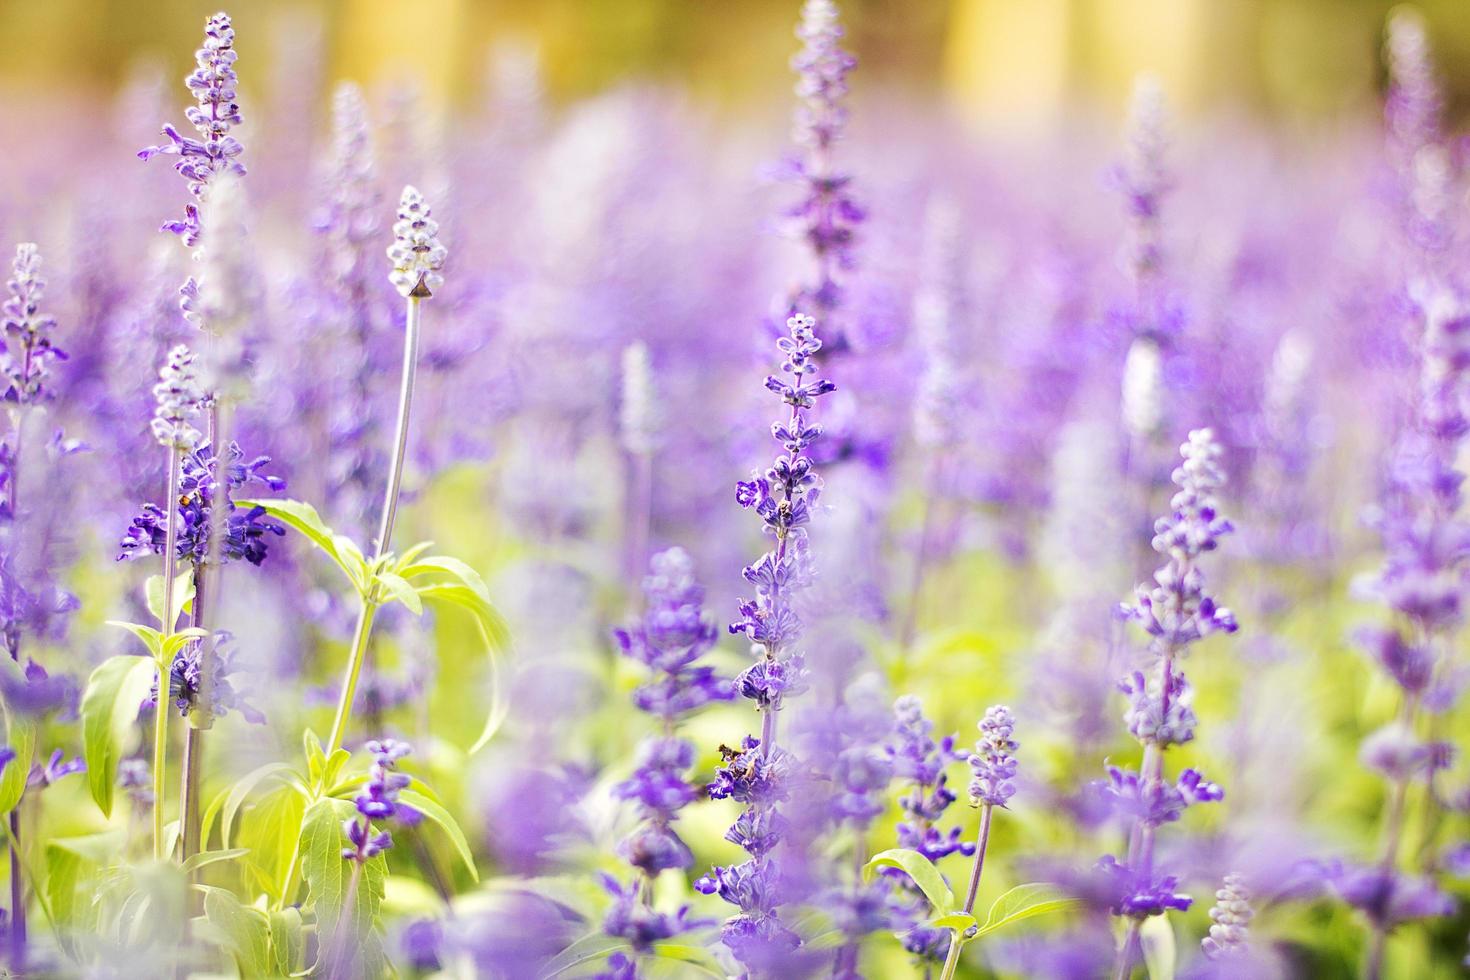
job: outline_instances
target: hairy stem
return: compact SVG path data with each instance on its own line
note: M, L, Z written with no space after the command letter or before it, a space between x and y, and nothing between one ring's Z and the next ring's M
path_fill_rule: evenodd
M969 881L966 898L962 910L965 914L973 915L983 870L990 832L993 812L993 805L985 805L982 810L974 860ZM957 969L962 945L961 937L957 933L952 935L948 952L941 976L941 980L952 980Z
M421 299L411 295L407 300L403 360L393 447L382 512L372 558L374 564L388 552L395 524L407 447L412 400L415 384L417 355L421 328ZM369 595L363 598L343 687L326 751L328 759L343 744L359 677L368 655L377 597Z

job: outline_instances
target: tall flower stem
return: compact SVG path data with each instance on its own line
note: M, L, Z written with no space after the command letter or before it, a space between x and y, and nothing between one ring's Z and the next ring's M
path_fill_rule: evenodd
M372 559L374 564L388 552L395 523L406 451L421 326L421 291L428 295L421 283L406 300L406 321L403 360L393 451L382 513ZM366 659L376 608L376 596L363 595L343 685L326 750L328 758L342 745L362 667Z
M209 612L214 598L213 591L220 585L224 567L223 540L226 534L227 508L225 497L228 486L228 445L225 433L227 412L221 396L217 394L209 400L207 412L207 436L213 452L215 499L210 511L209 550L207 560L194 565L195 594L191 619L193 627L209 631ZM187 726L180 787L180 836L181 860L187 860L200 850L200 796L205 732L212 723L214 714L212 686L215 670L206 666L201 672L200 706L196 706ZM207 636L199 639L201 663L214 661L213 637ZM167 673L160 690L160 702L166 701L167 679Z
M10 835L9 862L11 911L10 928L10 963L17 972L23 969L27 934L23 871L20 850L20 800L7 816ZM7 503L11 521L18 521L18 486L22 439L23 416L13 412L13 442L10 474L7 486ZM19 632L15 631L9 638L10 655L17 663L20 658ZM27 367L29 362L29 350L26 351Z
M973 914L983 870L992 821L993 805L985 805L981 811L980 823L974 860L969 881L966 898L961 910L966 914ZM956 973L962 945L958 936L953 936L951 940L945 963L941 975L941 980L952 980Z

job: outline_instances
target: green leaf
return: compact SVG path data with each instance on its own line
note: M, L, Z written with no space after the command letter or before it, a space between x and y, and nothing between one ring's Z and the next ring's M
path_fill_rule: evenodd
M308 728L303 732L303 750L307 763L309 780L315 785L322 785L326 759L324 749L319 738L312 729Z
M490 674L490 707L480 735L467 751L472 754L485 746L496 733L508 714L509 705L501 678L500 651L509 648L509 630L503 617L490 601L484 591L484 582L465 565L462 570L477 586L467 580L445 583L434 583L417 586L417 591L423 598L458 606L471 613L485 647ZM416 567L458 575L463 563L453 559L427 558L421 560Z
M728 975L714 955L706 947L702 946L663 942L654 944L654 955L659 958L677 961L688 967L692 967L704 974L724 980Z
M96 889L83 890L81 886L93 877L97 869L116 860L126 841L126 831L116 830L73 838L58 838L48 841L45 850L46 877L45 890L52 917L58 929L58 936L69 955L77 956L75 936L95 933L98 914L95 903Z
M379 572L376 576L377 581L386 588L390 596L403 604L417 615L421 615L423 611L422 601L419 595L407 580L391 572Z
M356 588L360 589L365 577L361 553L354 544L351 554L344 555L339 548L339 541L347 540L334 533L327 527L314 507L305 502L286 499L236 499L235 506L247 508L260 507L270 516L280 521L307 538L334 561Z
M299 785L300 781L294 769L287 764L275 762L263 765L247 774L234 784L227 792L220 795L205 814L202 821L201 840L207 841L215 811L222 812L221 842L224 847L229 848L235 817L240 807L254 789L271 777L281 777L293 785Z
M206 919L220 930L224 936L242 977L260 977L268 974L270 929L268 916L259 909L245 905L229 892L218 888L207 888L205 896L204 907Z
M394 567L396 572L402 576L403 569L412 565L416 559L433 546L433 541L424 541L411 546L397 557Z
M375 929L384 891L386 860L381 854L362 863L354 885L353 875L356 862L343 859L342 850L347 845L342 825L357 814L351 802L323 798L308 806L301 824L301 869L308 888L308 905L315 911L318 928L318 968L337 969L336 957L352 956L351 969L343 975L372 978L384 974L386 965Z
M475 881L479 878L472 851L462 830L447 810L435 801L421 794L408 789L400 791L399 800L421 813L429 820L444 830Z
M205 629L191 627L186 629L173 633L162 639L161 652L164 662L172 664L176 653L190 642L204 638L209 635Z
M1021 921L1037 916L1079 908L1085 905L1082 901L1069 895L1051 883L1034 882L1016 886L999 897L991 907L985 921L974 938L984 936Z
M140 624L121 621L107 620L106 624L127 630L135 635L147 648L156 660L162 657L163 635L159 630Z
M91 795L104 815L110 816L117 765L123 753L123 743L136 719L142 702L149 694L158 673L157 665L148 658L132 656L113 656L97 667L89 677L81 702L84 756Z
M241 848L202 851L193 855L182 863L183 870L188 872L217 863L243 856L249 853L249 849Z
M270 936L272 960L274 964L274 975L285 977L294 975L302 970L304 951L303 926L300 911L292 906L282 910L270 912Z
M926 925L933 928L943 928L952 930L961 935L961 941L964 941L963 934L972 928L977 928L977 921L973 915L957 911L935 917L927 921Z
M1151 980L1174 980L1177 959L1176 936L1166 913L1145 919L1140 927L1140 938L1145 964Z
M165 620L163 606L164 579L162 575L152 575L145 581L145 600L149 612L162 623L165 630L171 630L177 623L181 614L195 596L195 586L192 575L176 576L173 589L172 616Z
M582 937L571 944L545 965L537 976L539 980L552 980L579 966L601 959L616 951L630 949L631 945L622 939L609 936L599 931Z
M6 743L16 755L0 772L0 813L9 812L18 804L25 790L34 757L38 726L36 720L21 711L13 710L0 694L0 702L4 708ZM0 687L0 692L7 690L22 691L26 685L24 670L18 662L0 654L0 673L4 674L8 683Z
M237 846L250 849L245 864L263 890L274 899L280 899L286 887L287 870L300 841L303 815L306 804L302 794L291 786L280 786L260 797L246 812L237 835Z
M901 848L886 850L873 857L864 867L865 878L871 878L874 871L882 867L892 867L904 871L921 890L929 901L936 914L944 915L954 910L955 904L954 896L938 870L928 858L914 850Z

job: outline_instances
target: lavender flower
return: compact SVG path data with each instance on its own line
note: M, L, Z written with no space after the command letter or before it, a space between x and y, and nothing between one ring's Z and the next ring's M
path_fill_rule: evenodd
M208 638L191 642L175 656L170 668L169 685L169 699L182 716L189 718L205 707L210 718L222 717L232 709L238 710L246 721L252 724L265 724L266 717L247 702L231 683L230 676L234 669L232 651L233 634L218 629Z
M361 819L351 818L344 823L344 831L352 847L342 849L342 858L362 863L392 846L391 833L386 829L372 834L373 821L381 823L394 817L399 813L398 795L411 781L407 775L396 771L398 761L413 751L408 744L390 739L369 741L365 747L373 757L368 779L359 795L353 800Z
M393 265L388 278L403 297L427 297L443 285L442 269L448 252L438 240L438 223L432 218L430 209L419 191L411 186L406 186L402 193L393 230L396 239L386 252Z
M7 283L9 295L0 310L3 314L3 327L6 339L4 367L9 384L4 397L10 403L26 404L44 400L51 395L45 384L50 360L66 360L68 354L53 345L50 334L56 325L55 318L40 311L46 283L40 276L41 259L38 246L32 242L17 245L11 276Z
M972 805L982 809L977 840L974 847L974 860L965 899L960 911L968 915L974 912L986 856L995 807L1006 808L1016 789L1013 781L1019 769L1015 755L1020 745L1014 738L1014 720L1008 707L996 704L988 709L977 726L981 734L968 761L973 774L969 789ZM955 976L963 943L962 939L951 937L940 980L951 980Z
M160 380L152 390L157 403L150 427L155 438L165 448L185 453L196 450L204 437L193 424L202 415L205 398L195 366L195 356L186 345L180 344L171 349L159 374Z
M179 156L173 167L186 180L190 194L199 202L203 202L220 175L243 176L246 170L236 159L244 148L229 131L241 122L239 106L235 101L238 81L234 66L238 56L233 47L235 35L229 16L219 12L206 21L203 46L196 53L196 68L184 81L198 103L186 109L186 116L199 134L198 139L182 135L172 124L162 127L169 143L145 148L137 154L143 160L162 154ZM189 203L183 219L166 223L161 229L181 235L186 245L192 248L199 244L202 232L198 203Z
M1130 106L1124 159L1114 175L1126 199L1130 226L1125 262L1135 283L1141 290L1148 287L1162 264L1159 221L1163 199L1171 185L1164 155L1168 144L1167 128L1168 116L1163 89L1156 78L1146 75L1136 80Z
M1139 624L1149 637L1155 665L1148 679L1139 671L1120 685L1131 701L1124 720L1145 749L1140 773L1111 766L1105 790L1115 812L1133 825L1126 865L1107 855L1099 868L1112 881L1117 897L1110 905L1113 913L1131 920L1119 954L1118 973L1125 976L1137 956L1140 921L1170 908L1188 908L1190 898L1176 894L1177 878L1155 875L1154 838L1158 826L1178 820L1188 805L1221 800L1224 791L1189 768L1172 784L1164 779L1164 750L1193 739L1196 720L1189 706L1190 689L1176 662L1186 656L1191 645L1211 633L1236 631L1235 617L1206 591L1198 559L1217 548L1219 539L1234 529L1219 513L1216 495L1225 478L1219 464L1221 451L1209 429L1194 430L1180 450L1183 460L1172 476L1179 489L1171 501L1171 513L1156 521L1152 548L1167 560L1154 574L1154 587L1138 586L1135 603L1121 606L1122 616Z
M334 280L347 299L365 280L369 271L369 249L379 233L381 198L376 186L376 166L366 105L361 92L354 83L342 83L335 90L332 103L333 122L331 156L324 185L325 203L316 224L327 239Z
M1389 43L1393 90L1389 103L1390 147L1409 187L1409 239L1418 249L1406 291L1414 311L1419 377L1413 410L1398 438L1375 523L1384 543L1384 565L1362 590L1383 602L1395 615L1390 628L1366 633L1368 649L1402 690L1397 718L1365 741L1359 758L1388 779L1384 844L1374 875L1360 874L1338 889L1346 901L1366 911L1372 935L1364 976L1374 980L1382 973L1389 931L1401 920L1390 911L1399 901L1432 893L1434 883L1401 877L1397 871L1409 789L1417 779L1427 782L1430 807L1443 805L1434 781L1454 753L1450 744L1419 736L1423 714L1448 711L1459 695L1447 664L1463 619L1462 594L1470 530L1462 516L1464 474L1457 465L1470 424L1463 407L1466 371L1470 364L1470 306L1434 255L1447 241L1448 166L1439 143L1439 105L1421 22L1407 11L1391 21ZM1423 917L1437 914L1435 901L1415 903ZM1439 822L1434 821L1421 846L1432 849Z
M847 112L842 103L848 91L846 77L857 61L839 46L843 32L833 0L806 0L797 34L804 45L791 62L798 79L795 91L800 101L794 120L794 138L804 151L804 158L793 164L794 175L803 183L803 198L789 212L813 257L815 279L790 295L790 310L809 310L830 327L830 316L841 302L840 272L853 266L852 247L855 228L865 214L849 192L850 176L835 168L832 157L847 122ZM835 334L839 349L846 342L840 331Z
M1201 946L1205 955L1212 960L1238 957L1249 948L1249 924L1254 914L1250 904L1251 896L1242 876L1237 873L1226 874L1221 888L1216 893L1217 903L1209 912L1212 923L1208 936L1202 940Z
M740 601L741 620L729 627L731 632L746 635L759 659L736 679L736 689L763 712L762 738L746 737L739 751L726 750L727 760L708 790L713 798L732 797L752 808L733 832L753 859L740 866L714 869L695 886L704 893L716 893L742 910L725 923L723 941L747 966L782 956L800 944L797 936L780 919L781 873L769 854L781 836L783 822L768 812L787 793L783 783L791 762L775 744L776 720L785 698L805 689L805 659L790 647L800 637L801 624L791 600L811 579L806 530L822 484L806 451L822 430L806 416L818 397L836 389L834 383L816 378L813 356L823 346L814 333L815 320L797 313L787 321L789 336L778 339L784 377L770 375L764 384L789 407L788 419L774 423L771 432L784 449L767 471L737 485L736 498L740 506L755 510L776 546L744 570L744 578L756 588L756 598Z
M45 789L66 776L86 771L86 762L78 756L66 762L63 749L57 748L52 753L46 763L34 763L27 777L27 788Z
M971 857L976 849L973 843L961 840L961 827L955 826L944 832L937 825L957 796L947 785L946 763L968 759L968 753L955 750L956 735L947 735L937 744L931 736L934 723L924 716L918 698L905 695L894 702L894 735L887 749L893 760L895 776L908 784L908 791L898 799L903 816L897 828L898 846L916 851L933 863L955 852ZM899 918L905 927L901 937L904 948L922 962L943 960L949 946L949 930L924 927L923 922L929 918L929 903L913 880L899 869L885 868L882 873L905 893Z
M232 501L237 489L256 482L276 492L285 488L284 480L261 472L271 461L265 455L246 461L240 446L231 442L226 462L224 504L226 514L220 560L226 562L242 559L259 566L268 553L268 535L283 536L286 529L258 506L242 511ZM184 456L179 502L176 553L178 559L200 565L212 560L210 545L212 513L219 497L218 459L207 444ZM146 502L121 541L118 560L162 553L166 547L168 515L166 509Z
M654 879L665 870L685 870L693 864L693 854L672 826L683 808L698 797L698 789L685 779L694 762L694 744L674 735L678 721L707 704L734 697L729 681L719 678L711 667L697 663L717 642L717 627L702 612L703 590L695 580L692 561L682 549L673 548L653 556L650 573L643 582L646 609L638 624L613 631L620 653L652 670L654 677L634 691L634 705L660 719L661 734L643 740L633 774L613 789L619 798L637 801L644 824L620 846L620 853L642 876L626 887L606 875L604 883L615 902L604 922L604 932L631 940L637 953L646 952L653 943L688 929L687 908L666 916L637 900L640 889L652 890Z
M1014 778L1018 769L1015 753L1020 744L1013 739L1014 720L1007 706L991 706L978 726L981 736L968 760L973 774L969 789L972 806L999 806L1004 808L1015 792Z

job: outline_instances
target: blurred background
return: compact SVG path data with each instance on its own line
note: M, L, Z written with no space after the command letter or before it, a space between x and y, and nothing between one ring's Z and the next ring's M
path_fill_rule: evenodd
M1180 112L1247 111L1293 121L1373 111L1384 81L1380 53L1387 0L848 0L843 6L851 45L863 64L858 94L917 88L942 94L966 120L1021 128L1045 124L1072 107L1120 112L1131 80L1142 69L1158 74ZM793 0L248 0L227 5L243 40L241 50L257 72L307 45L322 45L330 74L370 83L403 77L410 63L436 105L473 102L484 88L488 53L499 44L539 51L551 97L570 100L633 78L672 82L714 106L781 105L776 93L787 91ZM114 90L141 61L155 60L173 78L187 72L200 21L220 4L187 0L0 0L0 84L8 100L44 93L86 95ZM1462 0L1424 0L1416 5L1426 16L1454 118L1463 118L1470 105L1470 4Z

